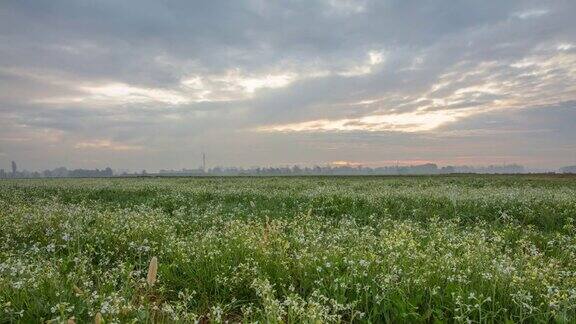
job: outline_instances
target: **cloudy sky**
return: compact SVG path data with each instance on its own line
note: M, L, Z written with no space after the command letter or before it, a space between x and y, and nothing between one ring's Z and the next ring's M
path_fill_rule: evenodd
M209 166L304 165L350 162L369 166L426 162L474 165L520 163L529 167L554 168L576 162L576 1L495 1L317 0L151 1L143 0L67 1L7 0L0 1L0 168L9 169L9 161L16 160L23 169L67 167L148 169L198 167L204 150Z

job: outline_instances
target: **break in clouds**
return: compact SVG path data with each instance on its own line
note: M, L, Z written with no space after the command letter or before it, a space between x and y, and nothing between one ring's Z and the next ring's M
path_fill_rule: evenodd
M0 169L9 165L9 160L18 160L23 168L35 169L65 166L149 169L194 167L200 164L201 151L207 153L209 165L238 165L320 164L344 161L372 166L400 163L479 164L520 163L531 167L552 168L575 163L576 147L576 1L388 1L321 0L313 1L37 1L9 0L0 2Z

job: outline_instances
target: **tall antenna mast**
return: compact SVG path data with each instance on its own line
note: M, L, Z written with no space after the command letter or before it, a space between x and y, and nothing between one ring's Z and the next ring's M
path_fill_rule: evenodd
M206 163L205 154L203 151L202 156L202 168L203 172L206 172Z

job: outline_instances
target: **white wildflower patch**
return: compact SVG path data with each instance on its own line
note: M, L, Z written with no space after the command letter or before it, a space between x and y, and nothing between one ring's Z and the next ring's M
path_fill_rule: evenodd
M457 177L361 178L259 178L16 180L0 180L0 322L37 322L44 320L54 323L193 322L328 323L351 322L505 322L576 322L576 229L573 218L576 213L576 182L571 178L543 178L463 176Z

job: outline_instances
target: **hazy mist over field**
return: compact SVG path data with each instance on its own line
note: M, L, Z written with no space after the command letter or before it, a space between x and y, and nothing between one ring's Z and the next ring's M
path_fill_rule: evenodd
M373 166L401 163L424 163L480 165L511 163L540 168L553 168L576 163L576 1L364 1L346 0L288 1L38 1L4 0L0 2L0 168L8 168L11 160L17 160L20 168L37 169L61 166L142 169L198 167L205 151L210 165L233 165L240 166L294 164L306 165L347 162Z

